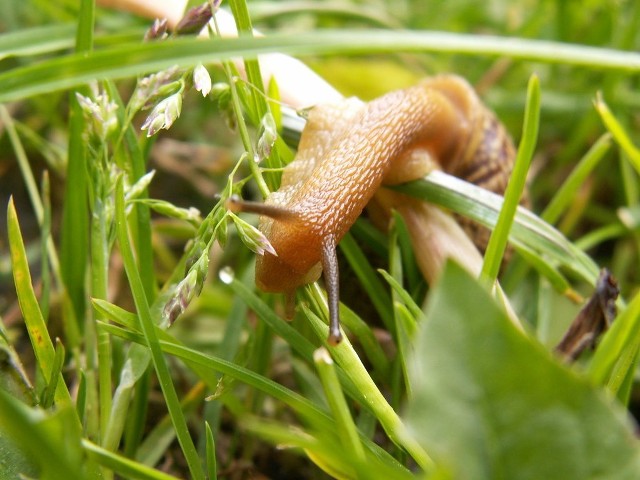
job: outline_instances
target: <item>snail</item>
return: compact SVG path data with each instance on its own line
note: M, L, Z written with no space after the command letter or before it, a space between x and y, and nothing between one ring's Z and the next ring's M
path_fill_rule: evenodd
M284 170L280 189L269 196L264 203L245 202L233 197L226 203L230 209L261 214L259 228L271 243L277 255L266 253L256 260L256 284L263 291L285 293L290 303L297 288L317 280L323 271L329 306L329 343L335 345L342 340L339 319L338 265L335 247L370 201L383 210L417 202L382 187L421 178L433 169L439 169L498 193L504 193L515 155L515 149L505 129L490 110L484 106L470 85L462 78L452 75L442 75L427 79L414 86L389 93L368 103L352 98L313 108L303 131L296 157ZM414 211L411 206L403 215L409 215Z

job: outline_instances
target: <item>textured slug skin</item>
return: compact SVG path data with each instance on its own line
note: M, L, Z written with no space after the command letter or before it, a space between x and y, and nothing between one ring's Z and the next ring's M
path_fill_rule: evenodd
M510 172L513 149L504 130L499 136L485 128L503 128L481 103L467 82L457 76L437 76L412 87L390 93L365 104L354 98L312 109L302 135L297 156L285 169L280 190L269 197L267 203L277 205L293 214L283 219L260 218L260 228L276 250L277 256L267 253L257 258L256 281L261 290L292 293L297 287L317 280L321 272L322 244L328 240L337 245L381 185L400 183L420 178L435 167L465 178L475 177L495 191L503 191L508 175L496 186L493 177L500 168ZM497 147L505 150L505 165L489 165L484 157L487 150ZM506 145L492 145L491 142L503 142L507 137Z

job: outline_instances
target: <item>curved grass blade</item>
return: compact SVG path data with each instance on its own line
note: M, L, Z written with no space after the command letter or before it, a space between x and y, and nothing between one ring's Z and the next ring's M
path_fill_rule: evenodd
M592 380L598 384L609 384L610 388L614 386L614 393L620 384L616 378L625 376L628 369L635 366L627 362L619 363L620 359L630 355L634 355L640 344L640 292L629 303L626 309L620 313L600 342L589 366L588 373Z
M576 193L587 177L599 163L600 161L609 150L612 142L612 138L611 134L605 133L594 143L586 154L582 158L562 184L551 200L540 215L542 219L551 224L555 224L574 197Z
M509 239L516 247L522 246L537 254L540 260L550 264L551 268L564 267L592 285L595 285L600 269L591 258L573 244L556 229L525 208L518 206ZM439 171L434 171L422 179L397 187L397 191L425 200L466 216L490 228L495 226L502 203L502 197Z
M339 30L323 30L304 34L275 34L268 37L252 38L227 38L208 41L193 39L177 39L160 43L134 44L122 44L86 55L74 54L18 68L0 75L0 102L12 101L57 90L75 87L95 79L115 79L135 76L168 68L174 65L181 67L192 67L198 64L231 59L235 57L253 57L265 53L278 52L296 55L397 53L402 52L442 52L509 57L517 59L584 66L596 69L613 69L634 72L640 71L640 53L554 42L507 37L422 31L395 31L375 30L361 31Z
M55 351L45 323L34 291L23 241L13 199L9 201L7 216L9 242L11 254L13 275L20 308L28 331L39 366L44 374L47 383L51 383L54 370L55 358ZM58 371L60 377L57 381L54 398L56 403L64 405L73 405L72 400L64 380Z
M175 480L178 478L151 468L147 466L129 459L105 449L93 443L86 439L82 439L82 446L88 457L104 467L106 467L125 478L148 480Z

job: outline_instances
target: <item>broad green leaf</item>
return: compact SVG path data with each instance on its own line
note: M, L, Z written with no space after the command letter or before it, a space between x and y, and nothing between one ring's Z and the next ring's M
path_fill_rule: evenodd
M514 327L483 288L458 266L448 265L439 284L431 297L427 313L428 320L418 336L416 366L412 374L414 396L409 406L407 417L410 432L433 457L437 464L451 470L456 478L483 479L640 479L640 445L634 435L631 423L619 405L552 358L539 344Z
M0 454L2 458L2 462L0 462L0 478L19 478L20 474L30 477L35 478L38 473L38 469L36 461L28 455L16 445L13 436L0 427Z
M67 405L50 414L40 409L28 407L5 392L0 390L0 438L4 439L1 443L2 447L0 468L6 467L10 470L20 469L22 474L32 475L35 463L40 471L38 478L93 478L82 475L83 467L81 463L80 436L81 432L72 407ZM27 456L29 463L6 464L6 462L20 462L19 456L7 456L5 448L10 445L13 450L14 441ZM5 476L7 470L0 469L3 478L19 478L13 475ZM10 444L5 443L10 439Z

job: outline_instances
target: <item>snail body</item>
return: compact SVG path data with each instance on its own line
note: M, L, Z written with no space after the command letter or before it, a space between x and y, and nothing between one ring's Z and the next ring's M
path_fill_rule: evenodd
M297 156L284 170L280 190L271 194L262 205L235 202L235 209L261 213L260 227L278 255L266 253L256 260L256 283L263 291L284 293L291 296L298 287L317 280L323 270L329 298L330 327L329 342L335 344L341 340L338 316L338 271L335 247L374 196L387 207L392 207L403 198L380 187L419 179L433 169L440 169L499 193L504 192L515 154L511 140L492 112L486 108L466 81L457 76L447 75L424 80L415 86L389 93L368 103L350 99L312 109L301 138Z

